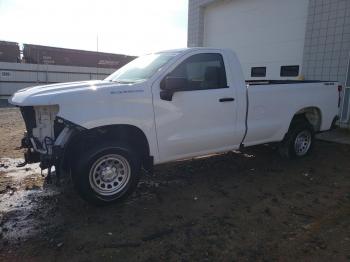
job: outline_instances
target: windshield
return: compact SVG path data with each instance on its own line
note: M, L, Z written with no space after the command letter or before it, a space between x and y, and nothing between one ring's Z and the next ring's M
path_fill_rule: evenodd
M132 83L141 82L149 79L167 63L171 59L177 55L177 53L158 53L154 54L151 54L139 57L121 68L105 79L105 80L109 81L113 81L123 83Z

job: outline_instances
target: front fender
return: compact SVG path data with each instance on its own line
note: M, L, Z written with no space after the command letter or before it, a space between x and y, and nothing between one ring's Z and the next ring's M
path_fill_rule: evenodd
M59 109L58 116L87 129L92 129L105 126L118 125L127 125L134 126L143 131L148 141L151 153L154 157L156 163L159 158L158 149L156 141L156 135L153 112L152 93L145 88L138 87L135 85L126 89L106 88L93 95L79 94L81 95L73 94L66 99L57 99L56 103L59 103Z

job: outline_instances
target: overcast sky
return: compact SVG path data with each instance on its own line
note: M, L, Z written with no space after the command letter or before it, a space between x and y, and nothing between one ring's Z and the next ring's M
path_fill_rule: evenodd
M35 44L96 51L97 47L97 36L98 34L99 51L135 55L139 55L160 50L185 47L187 43L187 0L77 0L0 0L0 40L11 41L22 43Z

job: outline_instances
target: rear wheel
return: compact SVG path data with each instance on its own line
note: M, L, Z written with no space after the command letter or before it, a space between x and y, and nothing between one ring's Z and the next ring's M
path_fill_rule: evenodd
M117 201L131 193L136 186L140 175L140 164L137 156L129 146L106 146L100 145L82 154L74 169L73 176L74 185L81 197L91 203L100 205L112 203Z
M300 119L293 122L289 130L284 139L279 146L279 151L282 157L290 159L295 158L301 158L309 154L312 150L314 142L314 130L312 125L305 119Z
M312 143L312 134L311 130L306 129L298 133L294 141L294 147L293 151L297 157L298 156L301 157L307 154L309 151L311 147Z

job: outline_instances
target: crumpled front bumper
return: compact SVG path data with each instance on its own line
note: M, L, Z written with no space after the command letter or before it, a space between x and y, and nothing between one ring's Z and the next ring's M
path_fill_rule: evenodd
M48 168L54 165L57 166L63 157L65 148L66 145L73 136L84 128L74 124L58 116L57 115L58 110L53 111L46 108L48 112L47 114L42 114L43 108L29 107L20 107L22 114L27 129L21 142L21 147L26 149L26 152L24 153L25 163L35 163L39 162L42 169Z

